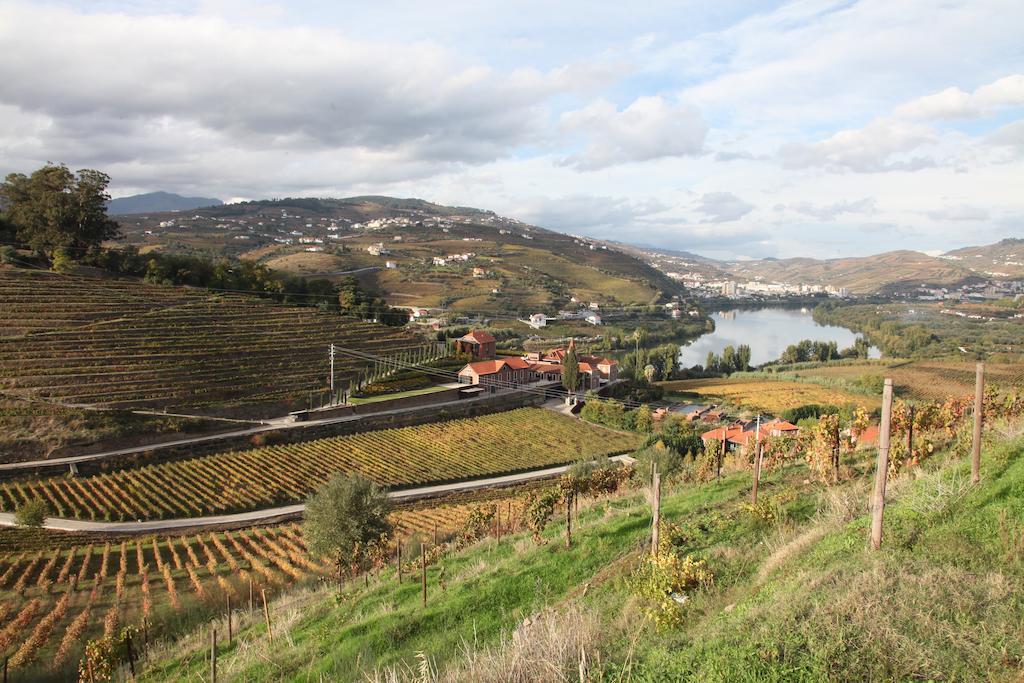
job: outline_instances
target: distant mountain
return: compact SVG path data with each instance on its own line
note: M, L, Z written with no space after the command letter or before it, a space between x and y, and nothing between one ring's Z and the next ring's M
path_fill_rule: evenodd
M159 191L112 199L107 205L108 213L112 215L121 215L156 212L192 210L196 208L223 205L222 201L216 198L194 197L187 197L172 193Z

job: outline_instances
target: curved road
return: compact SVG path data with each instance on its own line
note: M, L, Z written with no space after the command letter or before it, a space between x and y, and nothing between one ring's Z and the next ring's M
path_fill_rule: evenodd
M172 447L215 441L242 436L249 436L270 431L302 429L332 424L359 420L369 416L377 417L392 414L399 414L441 409L449 405L464 404L477 399L456 399L451 401L426 405L405 407L379 411L297 422L291 422L283 418L278 418L261 425L245 429L165 441L95 453L73 456L67 456L43 460L0 463L0 472L10 472L31 471L39 469L66 468L74 464L103 460L112 457L135 454Z
M132 522L99 522L48 517L43 527L53 530L118 534L144 534L161 531L278 521L300 516L304 509L304 503L280 507L227 515ZM513 474L497 476L452 483L431 485L415 488L389 492L388 497L396 501L406 501L443 494L525 482L557 476L568 470L571 465L563 465ZM0 526L14 526L14 515L10 513L0 513ZM611 457L616 462L632 462L632 458L626 454Z

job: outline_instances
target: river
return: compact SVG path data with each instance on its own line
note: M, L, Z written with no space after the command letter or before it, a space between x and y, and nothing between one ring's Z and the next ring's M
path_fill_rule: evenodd
M765 308L752 310L738 309L711 313L717 329L713 332L703 335L689 344L681 347L680 354L681 366L686 367L705 363L709 351L720 355L725 347L746 344L751 347L751 365L757 365L777 359L788 346L805 339L817 341L835 341L840 350L851 346L858 335L843 327L820 325L813 320L810 310L804 309ZM872 358L880 357L880 351L872 346L870 353Z

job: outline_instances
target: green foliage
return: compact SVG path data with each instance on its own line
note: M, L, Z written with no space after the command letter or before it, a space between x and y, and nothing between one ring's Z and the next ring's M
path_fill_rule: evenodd
M623 357L620 363L620 374L626 378L642 383L647 382L668 380L673 378L679 369L678 364L679 344L665 344L649 349L641 347L628 352Z
M634 476L637 481L649 484L652 464L656 465L663 478L677 474L682 470L683 458L679 452L667 446L661 441L657 441L652 445L637 451L633 456L636 461L634 468Z
M840 413L839 406L819 404L807 404L783 411L781 418L794 424L800 421L810 418L816 419L823 415Z
M795 344L789 345L781 355L779 361L786 364L811 361L824 362L840 358L840 354L836 341L826 341L803 340Z
M106 191L110 178L99 171L84 169L74 174L64 165L47 164L28 176L12 172L0 186L0 202L4 207L4 219L14 226L18 239L36 251L49 253L58 248L64 248L72 255L79 256L99 246L102 242L120 236L118 224L106 216L106 203L110 198Z
M534 540L539 543L544 530L551 519L556 506L562 499L563 495L559 487L549 487L539 493L532 493L528 496L524 512L524 516L527 527L531 530Z
M681 557L673 545L674 534L668 529L662 529L657 554L646 555L628 579L628 585L632 592L644 601L646 616L661 630L677 628L684 624L685 606L691 592L711 587L714 582L714 576L704 560L695 559L689 554Z
M15 523L20 526L37 528L43 526L46 517L48 513L48 506L44 500L37 498L33 498L17 507L15 511Z
M373 482L358 474L350 475L338 474L307 500L305 509L303 531L307 546L313 553L334 557L340 569L346 557L351 563L359 562L360 549L392 531L388 517L390 503L383 489Z
M574 345L571 341L562 363L562 384L567 392L575 392L579 386L580 381L579 360L579 356Z
M494 503L477 505L471 508L466 518L463 523L461 534L464 543L470 543L480 539L488 534L494 522L497 512L497 508Z
M635 414L634 427L636 431L643 432L651 432L653 428L653 417L650 409L648 405L643 405L635 409Z

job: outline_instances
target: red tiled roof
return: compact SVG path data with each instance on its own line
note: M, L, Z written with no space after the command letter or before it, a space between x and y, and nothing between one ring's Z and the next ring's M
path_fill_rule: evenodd
M716 439L720 441L723 440L729 440L743 433L742 427L720 427L706 432L701 435L702 440Z
M478 375L496 374L504 365L504 361L496 360L488 360L468 364L460 371L459 375L471 371Z
M530 366L533 371L540 373L561 373L563 369L562 365L550 363L532 363Z
M463 341L481 344L496 342L495 337L484 331L472 331L459 339L459 341Z
M520 370L530 368L530 363L521 357L507 357L502 359L507 366L514 370Z

